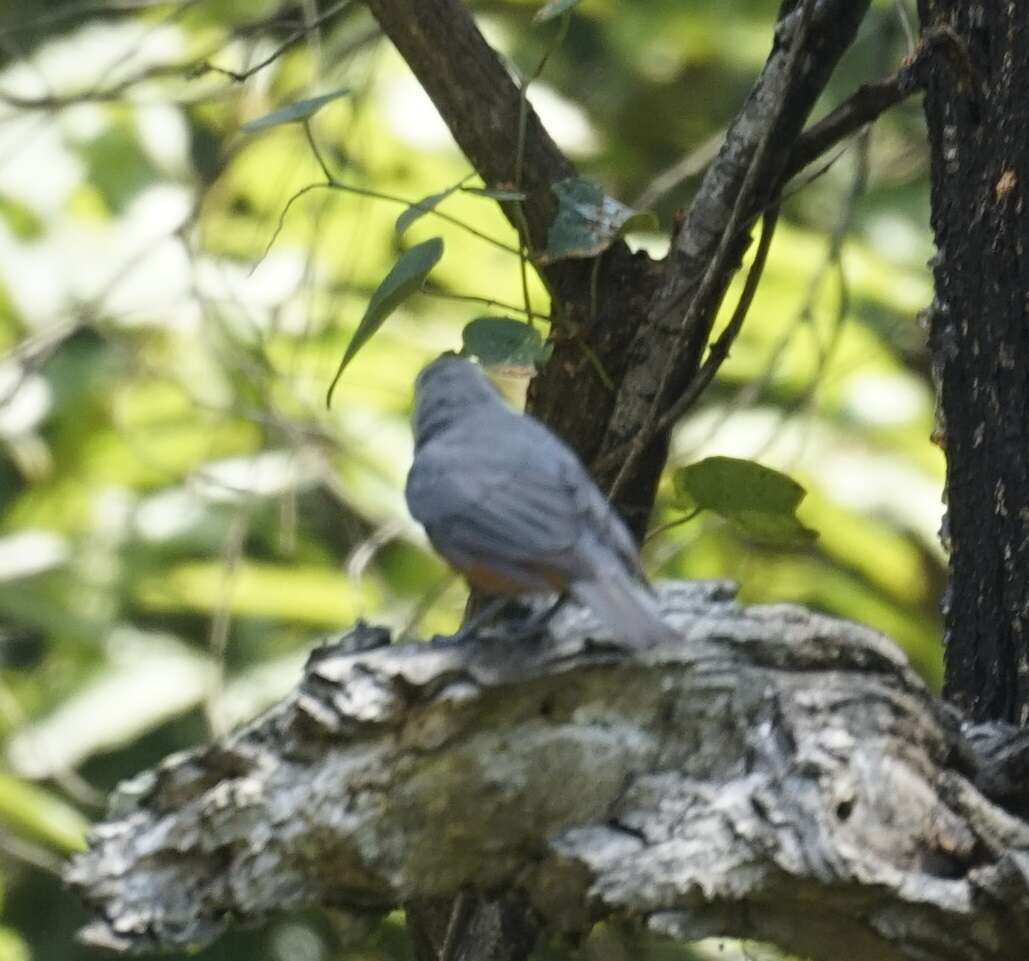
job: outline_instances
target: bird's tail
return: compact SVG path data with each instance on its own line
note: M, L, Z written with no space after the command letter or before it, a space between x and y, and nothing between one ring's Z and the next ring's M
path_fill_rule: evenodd
M674 641L679 633L663 621L657 600L646 585L630 575L620 564L613 563L601 566L588 578L574 581L570 588L572 594L580 603L589 608L611 634L612 639L634 646L646 646Z

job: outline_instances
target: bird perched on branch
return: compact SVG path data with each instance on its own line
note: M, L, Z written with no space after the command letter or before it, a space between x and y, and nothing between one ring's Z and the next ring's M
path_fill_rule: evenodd
M672 640L677 633L662 621L657 603L642 573L637 547L628 529L594 483L573 451L536 419L510 411L478 365L448 353L426 366L416 381L415 454L405 490L410 513L423 525L434 548L478 590L501 597L488 611L492 615L509 596L550 592L569 593L592 611L615 639L634 646ZM467 623L458 636L471 632Z

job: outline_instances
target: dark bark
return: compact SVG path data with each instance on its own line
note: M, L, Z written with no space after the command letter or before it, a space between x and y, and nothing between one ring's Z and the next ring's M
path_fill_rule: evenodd
M627 364L627 350L635 331L642 325L661 271L645 254L634 255L620 242L605 253L593 304L593 260L564 260L542 270L552 296L554 354L546 368L533 384L528 407L590 463L597 453L616 397L595 369L584 348L585 343L615 386L620 382ZM492 186L509 185L515 180L521 92L508 69L482 36L461 0L367 0L369 8L441 113L457 143L486 183ZM532 250L543 250L557 204L551 185L576 173L530 108L527 117L520 188L530 194L522 206ZM505 213L517 229L521 223L514 205L505 205Z
M971 3L964 0L921 0L922 29L945 29L958 41L951 56L933 60L925 102L932 156L932 220L938 252L934 262L936 297L930 316L930 345L938 395L939 437L947 456L947 520L944 540L950 547L950 589L946 605L946 695L977 719L1004 719L1024 726L1029 718L1029 328L1027 317L1029 212L1024 203L1029 164L1029 3Z
M666 456L667 433L650 436L661 413L686 391L699 366L717 311L750 239L748 226L775 197L803 126L839 60L851 43L868 7L867 0L808 0L784 3L773 49L743 108L729 128L723 148L705 176L665 264L665 278L651 308L647 323L637 331L631 349L634 361L623 382L602 450L603 481L633 493L626 495L629 518L638 528L649 513Z

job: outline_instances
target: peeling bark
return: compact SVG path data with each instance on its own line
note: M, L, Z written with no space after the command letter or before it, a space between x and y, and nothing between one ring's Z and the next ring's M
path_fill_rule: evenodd
M627 918L678 940L725 934L771 941L816 959L973 961L1029 956L1029 826L1017 813L1026 811L1025 736L1004 726L962 729L954 713L932 697L891 642L865 628L787 606L741 607L725 584L667 584L660 589L667 618L683 632L681 644L628 652L594 640L604 634L580 609L562 612L546 640L513 644L499 630L460 647L389 646L386 631L359 625L339 643L315 651L294 694L246 728L207 747L172 758L120 788L88 851L71 865L67 878L95 913L86 939L124 950L170 949L208 943L231 923L315 904L360 914L378 913L405 901L501 890L531 905L534 918L548 930L581 934L600 918Z

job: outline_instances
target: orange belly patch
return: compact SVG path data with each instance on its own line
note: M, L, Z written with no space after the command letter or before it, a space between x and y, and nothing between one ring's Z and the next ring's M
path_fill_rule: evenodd
M481 563L461 570L471 586L480 591L491 594L516 595L540 591L539 580L541 579L554 590L563 591L568 587L569 581L565 575L550 568L541 568L532 572L536 576L531 580L518 580L505 573L501 574Z

